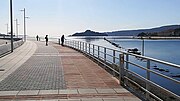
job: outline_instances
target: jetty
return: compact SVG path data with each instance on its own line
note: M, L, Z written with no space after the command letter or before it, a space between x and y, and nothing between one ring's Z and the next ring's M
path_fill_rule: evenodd
M139 101L141 100L126 89L119 85L118 80L94 62L81 53L77 51L67 47L63 47L55 43L51 43L47 46L45 46L45 42L26 41L23 45L18 48L14 50L14 52L5 56L0 59L0 69L3 69L3 71L0 71L0 100L33 100L66 101L126 101Z
M132 72L133 71L128 70L128 66L127 62L130 63L127 56L136 56L140 58L145 58L147 61L147 66L151 61L163 63L163 61L156 60L149 58L129 53L122 53L118 51L100 46L84 42L77 41L71 40L65 40L65 46L58 45L58 42L50 42L48 46L46 46L44 41L36 41L30 40L25 42L11 53L0 58L0 69L3 71L0 71L0 100L10 100L14 101L25 100L62 101L127 101L160 100L167 99L167 101L171 99L179 101L179 96L158 86L153 83L153 87L151 84L150 77L150 71L148 66L145 70L147 71L147 77L144 81L144 78L138 79L139 75ZM167 95L165 99L163 96L154 94L157 92L156 87L158 88L158 91L163 91L162 94ZM166 63L164 64L179 68L179 66L172 64ZM164 76L165 78L172 79L173 82L179 83L179 81L168 77ZM112 57L112 61L108 60L109 56ZM142 86L135 81L143 83ZM108 52L112 50L112 56ZM118 54L118 58L116 54ZM161 76L161 74L157 74ZM133 90L136 89L137 91Z

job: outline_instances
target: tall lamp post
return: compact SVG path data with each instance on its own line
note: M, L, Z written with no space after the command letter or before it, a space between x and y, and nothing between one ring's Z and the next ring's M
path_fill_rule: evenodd
M18 19L14 20L16 23L16 33L18 39L18 27L19 23L18 25Z
M10 17L11 29L11 52L13 52L13 11L12 4L12 0L10 0Z
M26 41L26 18L30 18L28 17L26 17L26 12L25 7L23 10L19 10L23 12L24 12L24 41Z
M8 24L9 23L5 24L7 28L7 36L8 34L9 28L8 30L9 26Z

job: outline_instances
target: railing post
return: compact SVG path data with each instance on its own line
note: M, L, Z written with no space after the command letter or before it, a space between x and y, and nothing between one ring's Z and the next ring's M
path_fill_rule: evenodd
M94 55L94 44L93 46L93 57Z
M89 55L90 53L90 48L91 50L90 44L89 42Z
M70 48L70 39L68 43L68 44Z
M88 53L87 50L87 43L85 43L85 49L86 53Z
M58 39L59 41L59 46L60 44L60 39Z
M119 57L119 63L120 63L119 67L120 65L119 70L119 74L120 72L119 77L119 81L121 86L124 86L124 54L120 54Z
M74 48L74 41L72 39L71 44L72 48Z
M72 46L74 49L74 41L72 41Z
M75 49L77 49L77 41L75 41Z
M150 80L150 71L149 73L150 67L150 60L148 58L147 62L147 66L146 77L147 80ZM146 82L146 90L149 91L149 84L150 83ZM150 93L146 92L146 99L149 100L150 98L149 94Z
M71 39L69 42L69 47L71 47Z
M83 43L83 53L84 51L84 41Z
M104 60L106 63L106 48L104 46Z
M81 41L80 43L80 52L81 50Z
M99 55L100 52L100 47L98 45L98 60L99 58L100 53Z
M84 42L83 42L84 49L83 50L85 53L85 47L86 49L85 44Z
M126 76L127 77L128 77L128 73L129 65L128 60L129 62L129 56L130 55L126 54L126 70L124 72ZM124 84L125 82L125 86L126 84L127 86L128 80L125 80Z
M76 43L76 48L78 51L78 45L79 45L77 40Z
M115 63L115 50L113 50L113 63Z
M71 40L70 46L73 47L72 42Z
M78 50L80 50L79 45L79 40L78 43Z
M113 50L113 66L112 66L114 70L116 67L115 63L116 65L115 60L115 50ZM113 76L115 76L115 72L113 70Z

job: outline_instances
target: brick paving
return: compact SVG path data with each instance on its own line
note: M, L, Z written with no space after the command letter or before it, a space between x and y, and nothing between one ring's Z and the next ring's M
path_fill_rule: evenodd
M66 83L66 87L70 89L75 88L120 88L119 83L118 85L117 79L116 79L111 75L105 71L105 70L95 63L82 54L72 49L65 47L54 45L55 48L59 51L64 72L64 76Z
M36 100L51 101L141 101L138 98L128 91L120 86L118 80L94 62L92 61L81 53L67 47L63 47L57 44L50 44L49 46L45 46L44 42L36 42L37 48L35 52L27 61L8 76L0 82L0 100L8 100L14 101L25 100L38 101Z
M59 54L57 50L51 46L45 46L44 43L36 43L38 47L36 51L32 57L28 60L14 72L2 81L0 83L0 91L8 91L27 90L40 90L59 89L64 89L65 87L64 79L63 75L62 68L60 61L60 57L57 55ZM48 56L51 55L51 54L55 54L52 56ZM37 54L41 54L40 56ZM49 55L47 56L48 53Z

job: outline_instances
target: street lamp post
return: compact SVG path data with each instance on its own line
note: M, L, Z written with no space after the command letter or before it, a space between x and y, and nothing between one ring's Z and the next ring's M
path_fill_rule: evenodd
M7 28L7 36L8 34L9 28L8 30L9 26L8 24L9 23L5 24Z
M18 25L18 19L14 20L16 21L16 33L18 39L18 27L19 23Z
M12 4L12 0L10 0L10 17L11 29L11 52L13 52L13 11Z
M24 12L24 41L26 41L26 18L30 18L28 17L26 17L26 12L25 8L23 10L19 10Z

